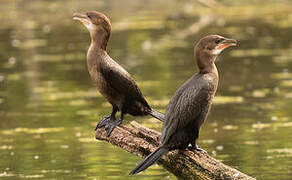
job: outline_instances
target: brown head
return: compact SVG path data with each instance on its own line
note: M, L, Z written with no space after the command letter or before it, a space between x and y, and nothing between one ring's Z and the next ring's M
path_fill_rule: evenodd
M207 73L211 71L214 63L218 55L225 49L231 46L235 46L237 45L237 41L232 39L230 39L217 35L209 35L199 40L197 44L194 51L195 51L195 55L197 62L199 68L201 73Z
M95 11L91 11L84 14L78 13L74 13L73 16L73 20L77 20L81 22L88 30L90 33L91 38L93 43L99 46L103 49L106 50L107 43L110 36L111 31L111 27L110 20L103 14L99 12Z

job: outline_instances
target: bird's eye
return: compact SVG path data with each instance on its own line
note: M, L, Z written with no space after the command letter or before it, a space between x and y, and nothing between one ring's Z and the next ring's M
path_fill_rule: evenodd
M217 39L216 38L215 43L217 43L217 44L221 42L221 39Z
M86 16L90 19L91 19L91 16L89 15Z

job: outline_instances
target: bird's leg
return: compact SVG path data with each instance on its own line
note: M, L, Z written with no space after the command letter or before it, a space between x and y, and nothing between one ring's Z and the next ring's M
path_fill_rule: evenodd
M114 119L115 120L110 120L110 121L109 123L105 125L105 129L107 133L107 136L111 136L110 135L115 128L117 126L121 124L123 120L123 116L124 114L122 110L121 113L119 120L118 118L118 120Z
M124 113L125 112L121 111L121 114L118 120L118 123L121 124L122 124L123 120Z
M195 150L201 152L207 153L208 152L198 146L196 142L196 141L199 136L199 129L197 129L196 131L195 129L194 140L191 142L190 143L188 146L188 149L191 150Z
M116 120L115 115L117 111L117 108L113 107L113 109L111 115L107 116L104 116L102 120L98 122L98 123L95 128L96 131L99 127L100 128L106 126L106 124L110 123L110 121L112 121Z

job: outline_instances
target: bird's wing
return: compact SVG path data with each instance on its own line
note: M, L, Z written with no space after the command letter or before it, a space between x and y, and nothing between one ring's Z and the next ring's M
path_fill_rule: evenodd
M146 106L150 108L147 102L144 98L140 90L134 80L126 70L116 63L113 65L109 64L105 64L100 67L100 71L109 86L119 93L123 94L134 99L134 100L138 101L142 103Z
M208 94L205 89L201 86L199 86L196 80L191 78L176 92L174 96L171 100L167 108L165 122L163 126L162 139L162 143L167 142L171 136L177 129L181 129L183 128L198 117L202 111L202 103L208 98Z

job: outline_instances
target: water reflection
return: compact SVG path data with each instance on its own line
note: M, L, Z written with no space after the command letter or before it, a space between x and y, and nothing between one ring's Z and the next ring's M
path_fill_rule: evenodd
M150 104L157 110L164 111L169 99L178 87L197 70L192 56L194 42L207 33L218 33L239 40L240 46L223 54L217 63L220 75L219 89L210 115L201 132L199 144L211 154L225 163L260 179L288 179L291 175L291 109L291 49L291 18L286 18L292 5L288 0L277 3L270 1L259 2L251 7L247 2L233 2L225 1L214 11L196 2L183 1L166 3L162 1L146 1L142 2L127 0L128 7L116 1L82 1L66 0L61 2L57 1L34 1L30 3L23 1L11 2L1 1L0 53L0 128L0 177L31 178L46 179L50 178L109 179L160 179L164 178L175 179L175 177L159 166L154 166L141 175L130 178L127 174L141 159L107 143L94 140L94 126L97 120L110 111L111 107L95 89L86 70L85 56L89 41L89 37L85 29L71 21L72 12L90 9L102 10L111 17L113 24L113 32L109 44L109 53L134 76ZM161 124L152 118L145 117L134 119L143 124L157 130L161 130ZM201 31L194 32L191 27L194 23L211 21L203 26ZM125 122L132 120L132 116L125 116ZM239 17L238 12L243 12Z

